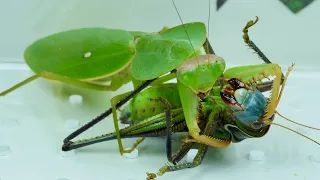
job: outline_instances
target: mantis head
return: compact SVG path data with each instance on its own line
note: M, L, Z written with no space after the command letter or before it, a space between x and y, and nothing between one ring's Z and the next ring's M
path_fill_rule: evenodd
M177 68L177 77L178 81L186 86L191 88L196 94L202 93L203 94L208 94L214 85L217 80L223 73L225 69L225 63L224 59L218 56L211 54L204 54L206 55L201 55L190 58Z

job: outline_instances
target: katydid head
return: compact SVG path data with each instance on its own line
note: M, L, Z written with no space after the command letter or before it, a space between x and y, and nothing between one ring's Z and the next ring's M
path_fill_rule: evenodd
M222 74L224 71L225 67L225 63L224 59L218 56L211 54L204 54L206 55L202 55L193 57L186 61L181 65L177 69L177 77L178 81L186 86L190 87L194 92L199 93L207 94L212 88L217 80Z
M283 116L277 111L273 109L275 113L270 116L266 118L266 114L268 113L268 108L270 108L268 100L258 89L254 87L250 87L240 80L236 78L232 78L228 80L226 85L225 85L220 93L222 99L227 105L232 112L235 122L236 126L226 125L226 128L230 130L237 140L252 137L261 137L267 133L271 125L273 124L291 131L304 137L320 145L320 143L292 129L277 123L273 122L275 114L291 122L311 129L320 130L320 129L304 125L293 121Z
M260 121L263 119L267 105L267 100L265 97L258 89L249 87L243 82L239 79L235 78L230 78L232 79L227 80L227 85L225 85L220 93L222 99L233 112L235 119L240 122L244 125L251 128L256 129L267 126L268 125ZM269 120L274 119L270 117Z

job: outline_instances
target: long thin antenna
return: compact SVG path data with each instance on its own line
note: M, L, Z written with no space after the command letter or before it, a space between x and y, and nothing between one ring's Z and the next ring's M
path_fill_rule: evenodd
M176 5L174 1L175 0L172 0L172 2L175 8L181 22L183 26L187 36L190 42L192 48L194 52L195 54L196 52L193 46L190 38L188 34L184 24L178 10Z
M287 127L277 123L273 122L269 120L264 121L268 124L273 124L288 130L300 135L310 140L319 145L320 145L320 143L315 140L314 140L311 138L299 132Z
M208 26L208 34L207 32L208 36L207 34L208 38L209 41L210 29L210 24L211 10L211 0L209 0L209 6L208 4L209 8L209 12L208 23L207 22Z
M274 112L279 115L281 117L288 121L296 124L304 127L316 130L320 130L320 128L316 128L309 126L298 123L289 119L282 115L277 111Z

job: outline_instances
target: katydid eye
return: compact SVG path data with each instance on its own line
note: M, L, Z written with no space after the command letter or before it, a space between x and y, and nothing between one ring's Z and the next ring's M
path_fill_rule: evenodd
M263 124L257 121L253 122L250 126L251 127L254 129L260 129L263 125Z
M225 94L227 93L220 92L220 95L223 101L227 104L237 104L237 102L234 96L233 95Z
M228 80L228 82L232 87L234 90L241 89L239 88L244 88L245 86L245 84L240 80L236 78L232 78Z

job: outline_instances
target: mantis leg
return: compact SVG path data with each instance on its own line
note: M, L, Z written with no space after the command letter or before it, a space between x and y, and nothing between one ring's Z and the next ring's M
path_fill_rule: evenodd
M122 94L116 96L111 99L112 112L113 116L115 131L118 143L120 154L123 155L123 153L131 153L137 146L139 144L142 142L143 142L144 138L141 139L136 142L133 146L133 147L128 150L124 150L120 133L120 129L119 129L117 113L116 108L117 110L116 105L117 103L126 97L130 94L132 94L132 91Z
M8 89L1 93L0 92L0 96L4 96L13 91L21 87L26 84L31 82L36 79L40 77L51 80L58 81L69 84L79 87L86 88L94 90L103 91L114 91L116 87L105 85L93 83L82 81L75 79L73 79L60 75L44 71L40 73L32 76L24 80L12 87Z
M193 141L201 144L205 144L213 147L222 148L228 147L230 143L229 141L226 141L204 135L200 135L201 131L201 130L198 125L201 121L199 118L200 99L193 91L193 90L178 82L179 93L180 95L182 106L184 110L184 113L186 121L189 131L189 135L193 137L195 141ZM218 106L212 111L216 114L220 113L223 109L219 106Z

